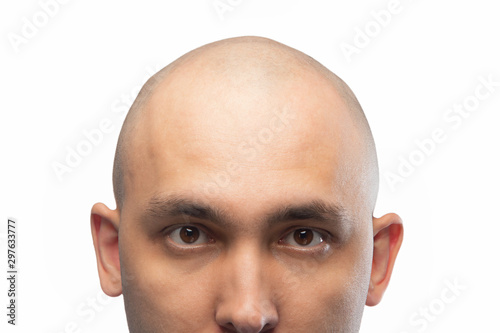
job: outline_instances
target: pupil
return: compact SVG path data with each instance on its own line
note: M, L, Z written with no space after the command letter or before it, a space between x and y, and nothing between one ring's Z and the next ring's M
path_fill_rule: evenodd
M311 230L305 229L300 229L295 231L294 236L296 242L301 245L307 245L311 243L313 236L313 234Z
M180 235L181 239L185 242L188 243L192 243L196 241L199 237L199 232L197 228L187 227L183 227L181 230Z

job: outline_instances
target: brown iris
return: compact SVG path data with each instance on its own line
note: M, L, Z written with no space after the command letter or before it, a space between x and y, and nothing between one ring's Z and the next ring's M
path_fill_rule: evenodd
M199 239L199 234L200 234L198 229L193 227L183 227L180 231L180 238L186 243L192 243Z
M313 234L312 230L308 229L299 229L294 232L294 240L300 245L309 245L311 242L313 238Z

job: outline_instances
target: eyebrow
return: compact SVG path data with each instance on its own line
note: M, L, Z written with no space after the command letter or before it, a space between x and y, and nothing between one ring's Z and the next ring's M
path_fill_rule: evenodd
M167 218L184 217L188 221L190 217L208 220L225 228L236 223L235 218L225 210L215 206L204 204L190 198L174 194L167 195L156 195L151 198L145 211L146 216L157 218ZM266 224L270 227L283 222L309 219L341 226L346 224L348 220L345 209L341 206L317 199L305 203L291 204L286 204L278 207L265 215L264 220Z

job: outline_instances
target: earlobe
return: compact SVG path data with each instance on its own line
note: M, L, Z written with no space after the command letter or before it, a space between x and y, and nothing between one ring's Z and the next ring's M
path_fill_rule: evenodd
M380 302L389 282L395 261L403 240L403 227L401 218L397 214L391 213L378 218L373 218L374 249L373 250L372 269L370 283L366 303L366 305L371 306L377 305Z
M92 207L91 214L91 228L94 247L96 254L97 263L99 276L102 290L109 296L119 296L122 292L118 241L119 211L110 209L102 203L97 203Z

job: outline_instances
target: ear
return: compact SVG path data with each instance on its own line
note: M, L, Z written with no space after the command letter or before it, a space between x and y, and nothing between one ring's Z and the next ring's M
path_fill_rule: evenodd
M377 305L381 300L384 293L388 285L396 258L403 240L403 227L401 218L394 213L390 213L378 218L373 218L373 225L374 243L372 267L371 278L366 303L366 305L371 306Z
M119 218L119 211L110 209L102 203L97 203L92 207L91 214L91 228L94 247L96 254L99 278L102 290L109 296L119 296L122 292L119 255L118 236Z

